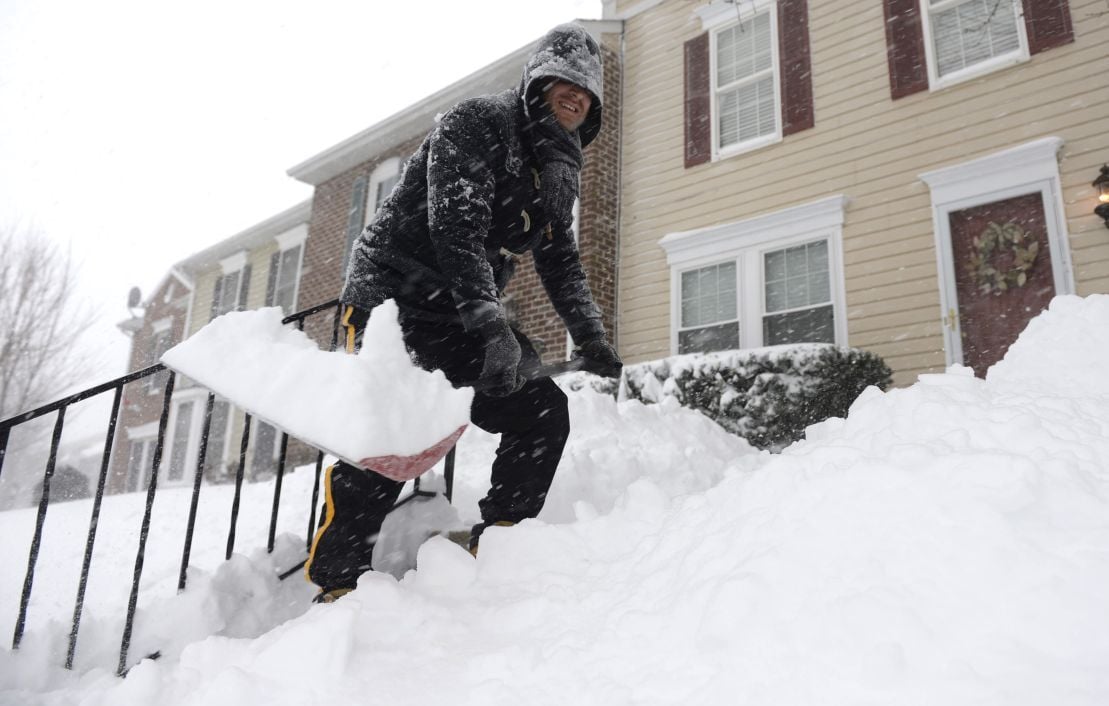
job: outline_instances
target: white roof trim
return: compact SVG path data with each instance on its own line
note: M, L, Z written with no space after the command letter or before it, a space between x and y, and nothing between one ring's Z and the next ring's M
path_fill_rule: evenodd
M1043 180L1058 178L1058 153L1065 142L1061 137L1050 136L966 162L919 174L919 178L931 188L933 203L945 203L957 200L967 193L990 193Z
M211 266L237 251L254 249L270 242L274 236L302 224L308 224L311 213L312 200L308 199L237 234L229 237L179 262L176 266L186 272L195 273Z
M723 253L755 242L770 241L785 237L843 226L848 197L841 194L744 220L711 226L689 231L671 233L660 239L659 244L666 252L669 266L674 266L713 253Z
M280 234L275 237L279 250L284 251L303 244L306 240L308 235L308 228L307 224L300 224L294 228Z
M603 10L604 19L626 20L648 11L661 4L665 0L645 0L621 12L615 12L615 0L603 0L604 5Z

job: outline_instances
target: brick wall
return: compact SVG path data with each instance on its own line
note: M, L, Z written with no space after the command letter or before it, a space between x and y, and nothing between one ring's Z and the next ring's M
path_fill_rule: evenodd
M378 164L392 157L398 157L403 161L418 148L422 140L421 136L384 153L376 159L364 163L316 187L314 191L308 237L305 248L298 303L298 308L303 310L338 297L343 284L347 226L353 187L359 176L368 180ZM331 342L333 317L320 313L309 321L304 330L322 347L327 348Z

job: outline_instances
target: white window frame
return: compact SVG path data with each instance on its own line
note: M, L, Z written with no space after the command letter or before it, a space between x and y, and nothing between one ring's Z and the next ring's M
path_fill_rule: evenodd
M278 248L277 266L278 270L274 276L274 289L273 294L275 301L283 272L284 254L289 250L300 247L295 270L292 301L287 315L296 312L299 299L299 290L304 257L305 245L308 233L308 228L307 224L302 224L275 237Z
M695 12L701 18L702 28L709 32L710 42L710 101L712 161L717 161L756 150L783 141L781 86L781 64L777 2L773 0L753 0L745 3L714 3L698 8ZM775 117L775 129L774 133L731 145L722 149L719 145L719 109L717 103L717 36L722 31L751 20L763 13L770 13L770 25Z
M1042 194L1045 220L1056 295L1074 294L1075 289L1066 218L1057 156L1064 143L1062 137L1050 136L966 162L917 175L931 190L935 242L939 273L941 317L947 366L964 363L956 286L955 266L951 242L950 213L1038 191Z
M220 261L220 277L222 281L220 289L220 296L222 300L226 291L226 278L238 272L239 276L236 280L235 296L235 305L226 311L220 311L216 316L246 307L247 302L238 300L243 290L242 276L245 271L248 260L247 251L240 251Z
M367 191L363 227L369 223L376 213L377 208L376 203L377 192L381 184L391 178L401 176L403 164L399 157L390 157L379 163L371 174Z
M156 421L126 429L126 434L128 442L127 452L128 456L127 474L124 480L124 492L141 492L144 488L143 483L145 478L148 478L158 431L158 422ZM131 446L136 443L143 444L143 455L140 461L139 475L136 479L135 490L130 490L131 469Z
M1020 0L1000 0L1004 2L1011 2L1014 6L1014 13L1019 41L1019 50L995 57L944 76L939 76L932 25L932 14L962 3L967 0L950 0L940 5L938 9L931 6L929 0L919 0L921 14L930 91L938 91L1029 60L1030 56L1029 46L1024 18L1023 5Z
M207 396L207 391L199 387L174 394L171 409L159 472L160 479L172 485L185 485L192 482L195 473ZM177 429L176 425L181 406L192 402L182 479L169 480L169 472L173 447Z
M681 275L685 272L729 261L737 262L737 311L739 318L739 345L741 349L763 347L763 318L765 311L765 293L763 255L767 252L821 240L828 242L830 288L834 317L834 344L847 346L846 297L843 270L843 226L848 198L842 194L745 220L686 232L671 233L660 240L671 271L670 354L677 354L681 312Z

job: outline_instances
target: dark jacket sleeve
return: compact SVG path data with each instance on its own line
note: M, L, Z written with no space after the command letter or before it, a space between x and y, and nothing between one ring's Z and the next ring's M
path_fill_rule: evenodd
M495 183L493 172L488 162L495 142L491 120L474 104L463 103L453 109L442 118L430 139L427 171L429 235L440 270L449 281L456 306L465 328L471 331L496 317L505 317L497 293L493 272L486 255L485 240L491 222Z
M553 223L549 238L544 236L534 251L535 268L556 311L562 319L576 344L600 337L605 334L599 309L593 299L580 259L571 224L568 220L563 224Z

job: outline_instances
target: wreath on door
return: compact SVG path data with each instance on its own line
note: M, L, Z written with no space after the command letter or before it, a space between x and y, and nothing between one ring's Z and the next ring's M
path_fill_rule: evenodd
M974 250L967 265L967 269L981 293L999 295L1013 287L1023 287L1039 254L1040 242L1017 224L1010 222L1003 225L991 221L979 236L974 237L972 243ZM1012 258L1001 257L1006 253Z

